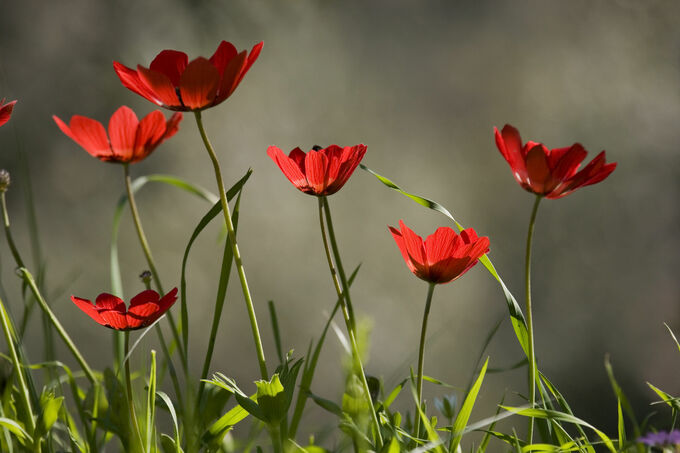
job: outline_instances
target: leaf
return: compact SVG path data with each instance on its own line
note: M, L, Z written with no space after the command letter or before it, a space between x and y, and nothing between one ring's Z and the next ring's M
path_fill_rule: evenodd
M36 425L36 430L35 437L39 438L47 435L58 418L59 414L64 398L63 396L55 398L54 395L48 394L43 394L41 398L41 403L42 411L38 418L38 421Z
M452 440L450 451L456 451L459 445L466 427L484 378L488 364L490 358L487 358L475 382L466 396L454 423L452 428L453 442Z
M5 417L0 417L0 426L6 429L17 437L21 442L25 444L29 444L33 443L32 437L25 431L23 427L13 420Z
M180 453L182 450L180 446L180 439L178 421L176 412L173 404L171 400L167 394L157 389L156 394L165 404L167 408L171 415L173 421L175 436L173 443L176 448L175 451L176 453ZM161 443L163 446L163 436L167 436L163 434L161 437Z
M208 429L203 435L202 440L205 444L211 445L215 445L219 444L226 433L234 427L238 423L244 419L250 414L241 406L239 405L233 408L225 414ZM255 399L256 395L252 394L249 399Z
M522 416L541 418L552 420L552 419L583 426L591 429L600 437L603 442L612 453L616 453L616 450L610 438L604 433L588 423L572 415L566 413L553 410L528 408L524 409L515 407L501 406L506 410Z
M270 300L268 303L270 317L277 355L280 363L284 363L284 359L282 351L282 344L281 340L277 314L274 302Z
M280 421L285 415L287 411L287 396L282 385L278 374L276 372L269 381L259 380L255 382L257 389L256 398L259 409L264 421L268 423L275 423ZM251 412L252 415L257 416L256 414Z
M155 411L156 389L156 351L151 349L151 362L147 398L146 421L146 450L148 453L157 449L154 433L155 429ZM153 443L153 450L152 447L152 441Z
M495 278L502 288L511 317L511 322L516 335L521 346L528 357L528 332L525 318L515 298L510 292L494 267L487 254L478 259L485 267L491 275ZM406 192L389 179L373 171L364 165L360 164L361 168L373 175L386 186L394 190L411 199L420 205L439 212L451 219L460 231L464 229L462 225L456 221L452 214L444 207L435 201L416 195Z

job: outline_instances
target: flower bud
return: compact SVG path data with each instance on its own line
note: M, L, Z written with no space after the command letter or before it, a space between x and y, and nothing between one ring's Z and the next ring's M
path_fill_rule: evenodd
M0 192L6 192L9 187L11 181L9 172L4 169L0 169Z
M146 286L150 285L152 277L152 275L150 271L148 270L144 270L139 276L139 277Z

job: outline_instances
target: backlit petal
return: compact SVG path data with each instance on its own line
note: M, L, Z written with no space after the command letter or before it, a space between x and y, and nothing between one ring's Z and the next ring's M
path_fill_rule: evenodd
M89 316L96 322L102 325L107 325L106 321L101 317L90 301L86 299L82 299L75 296L71 296L71 300L84 312Z
M169 77L162 73L151 70L138 65L138 73L140 79L148 89L148 90L152 92L160 105L172 108L181 108L182 104L177 96L175 87L172 83Z
M267 154L279 167L284 174L294 186L303 191L307 191L308 189L307 179L296 162L284 154L282 150L274 146L270 146L267 150ZM302 153L302 154L304 158L304 153Z
M55 121L62 131L71 138L93 156L102 159L107 160L111 160L111 149L106 132L102 124L97 121L83 116L75 115L70 122L70 127L64 128L65 124L55 116Z
M551 175L546 156L547 149L542 144L537 144L528 151L526 158L526 164L528 180L532 190L536 193L543 194L547 185L549 185L551 181Z
M140 78L138 73L134 70L114 61L113 65L116 73L124 86L134 92L140 95L150 101L158 105L162 105L162 103L155 94Z
M110 141L114 159L121 162L130 162L133 157L133 153L135 146L135 140L139 123L137 116L131 109L126 106L122 106L113 114L109 122L108 129Z
M182 75L179 86L183 104L190 109L199 109L207 107L214 103L219 81L219 74L217 69L206 58L200 57L190 62Z
M218 46L214 54L210 57L209 61L215 66L221 76L223 75L228 64L230 60L236 56L238 52L234 46L229 42L223 40Z
M3 105L4 99L0 103L0 126L1 126L8 122L11 116L14 106L17 101L15 100Z
M328 160L324 152L311 150L307 154L305 160L305 173L308 185L317 195L322 195L326 193L325 191L327 186L327 176Z

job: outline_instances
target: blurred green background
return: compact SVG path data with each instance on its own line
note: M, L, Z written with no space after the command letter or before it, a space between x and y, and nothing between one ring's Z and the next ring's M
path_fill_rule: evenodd
M58 130L50 117L82 114L105 122L122 103L145 116L154 106L121 86L112 68L113 59L129 66L147 65L162 48L183 50L192 58L211 55L222 38L244 49L264 40L264 51L231 99L204 113L205 125L220 155L228 186L253 167L242 201L240 245L265 339L271 369L276 359L265 306L271 298L277 303L285 347L304 353L311 338L318 336L335 299L318 230L316 200L295 190L264 152L272 144L287 152L295 146L368 144L365 164L410 190L441 202L464 224L491 238L491 257L512 292L522 302L524 241L533 197L518 186L494 144L492 126L516 125L525 140L541 141L553 149L580 141L593 156L603 148L619 168L603 183L580 190L564 199L542 202L536 229L533 277L538 364L564 394L577 415L614 433L617 407L602 364L607 354L640 419L653 410L661 413L651 420L664 427L665 409L648 404L656 399L646 381L677 395L680 358L663 322L680 332L679 299L680 3L675 0L415 2L248 1L232 2L163 0L102 2L25 0L0 3L0 96L19 100L11 121L0 130L0 165L15 176L8 195L15 235L26 256L30 255L23 166L29 167L52 304L93 365L110 366L110 332L93 323L68 300L71 294L92 298L109 289L109 244L114 206L123 189L122 167L96 161ZM448 220L385 188L359 169L343 190L330 199L346 268L363 263L352 293L357 314L373 323L368 371L393 385L414 367L426 285L409 273L386 227L402 219L419 234L428 235ZM488 350L493 368L510 366L522 358L500 289L480 265L461 279L435 291L425 373L464 388L486 334L502 318L507 318ZM166 286L178 285L182 252L192 230L209 206L166 186L150 186L138 195L143 222ZM189 285L191 357L198 373L205 347L219 271L219 229L216 223L198 242L190 260ZM240 288L233 280L212 369L235 378L245 390L259 374ZM213 173L190 114L186 116L179 133L143 162L132 167L132 174L172 173L215 191ZM522 369L488 376L472 421L492 415L502 396L518 405L526 391L526 372ZM121 232L122 272L128 297L143 288L136 277L146 266L126 211ZM340 344L330 335L312 391L332 400L341 395ZM0 241L1 277L15 315L21 312L18 283L4 239ZM302 435L335 422L310 403ZM41 358L42 328L36 317L30 328L29 351L34 361ZM440 387L425 386L426 399L445 393ZM156 347L154 335L148 335L142 348Z

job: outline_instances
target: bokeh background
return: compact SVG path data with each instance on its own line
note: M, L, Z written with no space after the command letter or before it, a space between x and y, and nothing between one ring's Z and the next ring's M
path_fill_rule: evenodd
M211 55L222 38L242 49L264 40L264 51L232 98L204 114L207 130L217 148L229 186L252 167L254 172L244 191L239 237L271 367L276 362L265 302L276 301L285 348L303 354L311 338L318 336L335 299L319 235L315 200L295 190L264 152L272 143L287 151L296 146L368 144L365 164L410 190L441 202L464 223L491 238L491 258L518 300L523 300L523 250L532 196L519 188L493 142L493 127L514 124L525 137L557 148L580 141L593 155L603 149L619 166L608 180L559 200L543 202L538 217L533 268L537 351L540 367L560 389L578 415L613 434L617 407L602 364L607 354L640 419L654 410L661 413L651 420L664 427L665 409L648 405L656 399L646 381L678 395L679 356L663 322L680 332L679 284L680 4L676 0L415 2L247 1L230 2L164 0L103 2L26 0L0 3L0 96L19 100L12 120L0 132L0 165L15 176L9 197L15 237L29 256L27 188L32 190L52 304L91 362L100 368L111 364L109 333L87 319L69 300L70 293L89 298L109 289L109 244L114 206L123 189L122 168L93 159L58 130L50 116L86 115L106 122L118 105L129 105L142 117L154 106L121 86L111 62L147 65L162 48L181 49L192 57ZM368 372L394 385L414 366L426 285L408 272L386 227L402 219L423 236L448 221L386 188L359 169L344 189L330 199L346 267L363 264L352 293L357 313L372 324ZM486 335L500 319L506 319L487 350L493 368L509 367L523 357L511 328L502 291L479 265L459 281L436 289L425 372L460 388L466 385ZM144 224L166 285L179 284L181 257L188 237L208 206L173 188L149 185L137 196ZM192 255L188 279L193 363L200 368L217 285L221 245L217 223L200 238ZM247 390L259 374L240 289L233 279L212 370L232 376ZM179 133L143 162L132 167L132 174L172 173L215 191L213 175L191 116L186 116ZM489 375L471 420L491 416L501 398L519 404L526 389L524 369ZM342 393L341 344L330 334L312 391L333 400ZM145 266L127 211L121 229L121 262L127 295L142 289L137 276ZM0 243L1 278L14 313L21 312L18 283L4 238ZM335 423L310 404L302 435ZM36 360L41 356L42 328L36 318L29 331L29 352ZM440 387L426 386L426 398L445 393ZM158 346L149 334L140 351Z

